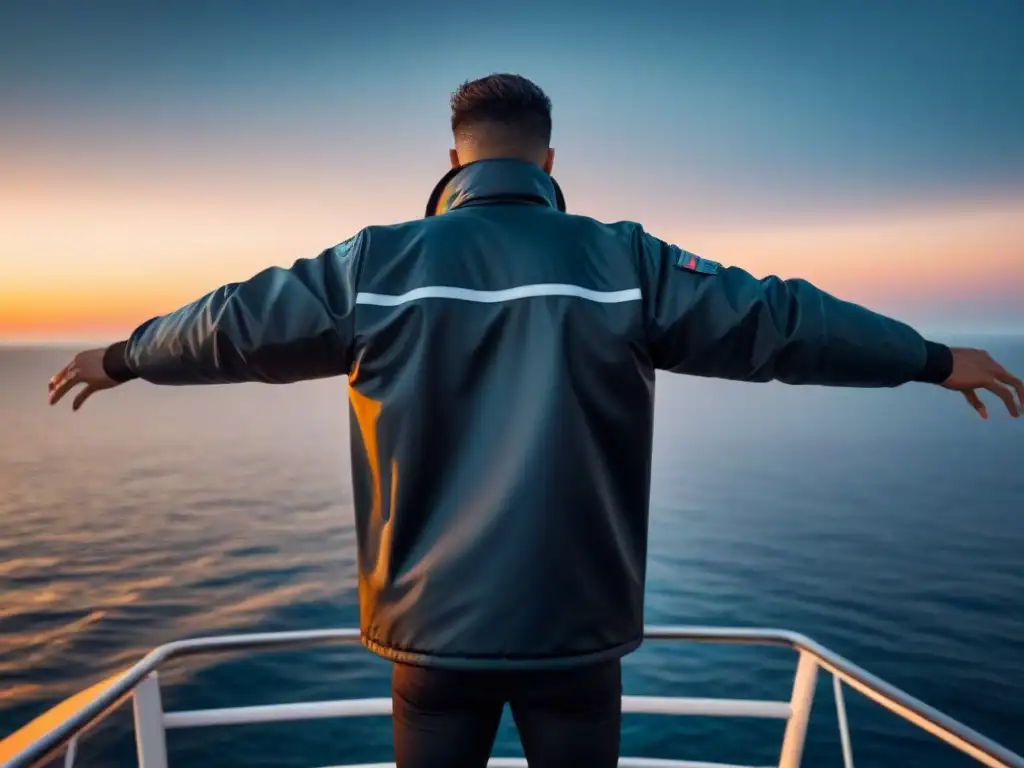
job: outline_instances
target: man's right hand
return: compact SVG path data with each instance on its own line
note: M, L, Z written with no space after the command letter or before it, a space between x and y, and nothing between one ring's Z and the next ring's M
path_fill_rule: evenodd
M112 379L105 370L104 364L105 348L100 348L83 351L79 353L49 381L48 393L50 405L56 405L71 389L80 384L85 384L84 388L79 391L73 402L72 410L77 411L92 394L119 386L122 382Z
M951 375L940 385L948 389L961 392L969 403L983 418L987 418L987 411L976 390L984 389L990 391L1002 400L1013 418L1019 417L1024 405L1024 382L1009 372L984 350L965 348L952 348L953 368Z

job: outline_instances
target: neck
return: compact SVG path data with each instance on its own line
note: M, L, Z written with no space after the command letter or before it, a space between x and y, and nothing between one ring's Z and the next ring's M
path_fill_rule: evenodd
M477 147L469 148L457 148L460 166L483 160L515 160L530 163L543 169L546 162L547 151L541 154L526 152L500 147L481 148Z

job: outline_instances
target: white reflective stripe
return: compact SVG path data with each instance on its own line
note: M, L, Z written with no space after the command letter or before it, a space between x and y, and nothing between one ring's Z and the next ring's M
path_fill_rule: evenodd
M639 288L616 291L600 291L569 284L535 284L500 290L481 290L444 286L428 286L415 289L403 294L395 295L368 293L357 293L356 304L384 306L395 306L422 299L438 298L459 300L480 303L497 303L532 297L547 296L563 296L580 298L600 303L618 303L641 300L642 296Z

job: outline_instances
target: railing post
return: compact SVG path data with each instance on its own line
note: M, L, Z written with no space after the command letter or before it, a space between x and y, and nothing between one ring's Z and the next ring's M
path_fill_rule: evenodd
M71 739L65 753L64 768L73 768L77 753L78 736Z
M854 768L851 740L845 706L842 687L842 682L838 675L834 673L832 674L834 695L837 714L837 720L840 736L844 764L844 768Z
M811 709L817 681L818 665L816 659L808 653L802 651L799 656L790 703L791 711L785 731L779 764L779 768L799 768L801 761Z
M134 720L139 768L167 768L167 756L161 694L157 675L155 671L142 680L135 689L133 701Z

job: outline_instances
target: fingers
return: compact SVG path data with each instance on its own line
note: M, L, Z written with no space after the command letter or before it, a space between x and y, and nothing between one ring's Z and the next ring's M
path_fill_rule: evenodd
M1012 390L998 382L991 382L984 385L983 388L998 396L1005 404L1009 412L1014 418L1019 417L1020 413Z
M85 386L76 396L72 403L72 410L77 411L92 394L98 390L91 384Z
M60 382L67 378L74 365L74 361L65 366L49 380L48 389L51 393Z
M1024 410L1024 381L1012 374L996 361L985 350L958 349L953 352L960 355L960 365L958 373L956 358L954 362L954 374L947 388L961 392L970 404L983 418L987 418L987 411L977 393L983 389L989 391L1001 400L1012 418L1019 418Z
M1019 407L1024 409L1024 381L1010 373L1010 372L999 366L995 377L1001 382L1012 388L1016 394Z
M96 392L115 387L118 383L108 378L101 368L101 358L104 350L88 350L77 355L48 382L48 399L51 406L57 404L73 389L80 385L86 385L76 394L71 407L75 412Z
M987 409L974 390L965 390L962 393L968 402L979 414L983 419L987 419Z
M54 405L62 399L67 393L72 388L79 383L78 372L71 364L50 380L49 387L49 401L50 405Z

